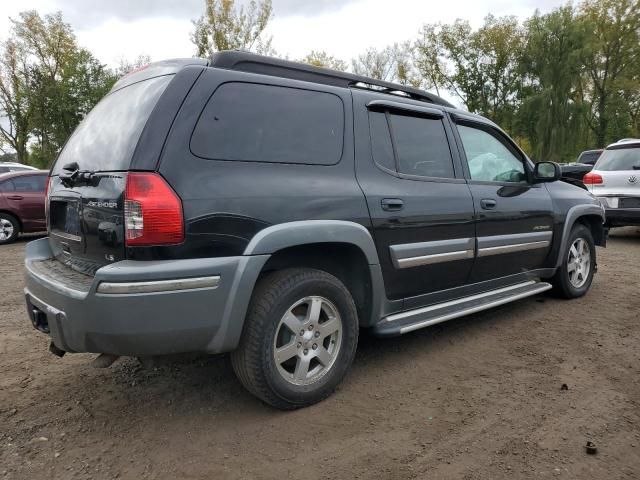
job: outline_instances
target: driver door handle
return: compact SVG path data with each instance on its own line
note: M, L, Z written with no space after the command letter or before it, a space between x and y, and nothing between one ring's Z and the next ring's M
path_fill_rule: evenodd
M12 195L5 197L10 200L21 200L25 197L17 195L16 195Z
M388 211L399 211L403 209L404 203L402 199L398 198L383 198L381 201L381 206L383 210Z
M482 208L482 209L489 210L494 209L497 205L497 201L494 199L482 199L480 203Z

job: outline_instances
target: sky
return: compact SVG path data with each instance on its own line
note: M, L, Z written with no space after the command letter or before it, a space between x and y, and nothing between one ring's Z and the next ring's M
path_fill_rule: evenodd
M321 50L347 61L371 47L381 48L390 44L415 38L421 26L426 23L453 22L457 17L469 20L473 26L479 26L486 15L491 13L497 16L514 15L524 19L538 9L545 12L566 2L559 0L455 0L448 2L429 0L272 0L275 15L268 32L273 36L273 46L279 53L293 59L302 58L312 50ZM43 14L61 10L65 20L72 25L81 46L87 48L104 63L114 67L123 59L133 60L140 55L149 55L152 60L180 57L191 57L195 52L189 37L193 28L191 21L198 18L204 11L204 0L0 0L0 40L8 36L10 25L8 17L16 17L21 10L34 9ZM249 0L237 0L242 3Z

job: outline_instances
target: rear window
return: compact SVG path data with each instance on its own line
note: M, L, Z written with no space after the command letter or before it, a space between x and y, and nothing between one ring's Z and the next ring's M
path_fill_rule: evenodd
M52 170L52 174L59 174L65 164L77 162L81 170L102 171L116 171L128 169L138 140L146 122L159 98L174 75L166 75L133 84L109 94L99 102L76 129L62 151Z
M342 157L344 128L344 108L340 98L330 93L275 86L234 82L224 84L218 88L207 104L194 130L191 142L191 151L199 157L215 160L331 165L338 163Z
M640 147L636 147L632 148L605 150L596 164L595 169L605 171L640 170Z
M595 163L600 156L602 152L596 151L594 152L584 152L580 155L578 159L578 163L590 164L591 165L595 164Z

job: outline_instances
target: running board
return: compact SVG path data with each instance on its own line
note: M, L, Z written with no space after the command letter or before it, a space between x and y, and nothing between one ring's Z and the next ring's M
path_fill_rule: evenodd
M548 283L533 280L494 290L442 303L390 315L374 326L374 333L381 336L393 336L410 332L422 328L492 308L546 291L553 287Z

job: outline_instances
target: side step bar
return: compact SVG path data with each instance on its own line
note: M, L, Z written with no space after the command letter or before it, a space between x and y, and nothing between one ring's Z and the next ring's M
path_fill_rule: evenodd
M543 292L552 288L551 284L539 281L529 281L494 290L442 303L390 315L386 317L374 326L374 333L380 336L394 336L406 333L422 328L492 308Z

